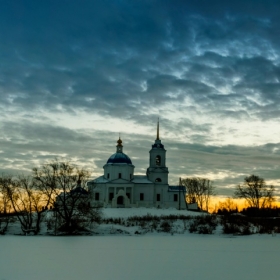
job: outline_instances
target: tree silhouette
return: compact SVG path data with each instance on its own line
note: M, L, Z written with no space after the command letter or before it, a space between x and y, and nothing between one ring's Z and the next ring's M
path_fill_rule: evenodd
M215 195L214 189L215 189L212 183L209 179L205 178L197 177L195 177L191 178L181 179L181 184L186 187L186 199L187 203L197 203L198 207L202 210L208 211L211 196Z
M268 185L266 184L264 179L252 174L252 175L245 177L244 180L243 184L237 185L234 193L235 197L245 199L246 201L250 207L254 207L258 209L266 207L270 207L272 203L275 199L274 195L275 191L275 187L272 185Z

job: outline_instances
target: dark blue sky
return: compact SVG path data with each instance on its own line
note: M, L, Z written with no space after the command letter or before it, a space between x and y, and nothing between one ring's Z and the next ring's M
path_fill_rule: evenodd
M155 138L157 117L161 119L161 138L167 150L167 164L170 170L170 183L176 183L179 176L206 176L213 179L220 195L231 195L233 186L241 182L245 176L253 173L265 178L269 182L280 185L280 144L279 140L280 58L280 5L279 1L212 1L152 1L56 1L10 1L0 1L0 164L0 170L4 172L28 172L33 167L55 157L65 157L92 170L94 176L102 173L102 167L114 150L119 131L123 137L124 150L131 158L136 167L136 173L145 173L148 164L149 150Z

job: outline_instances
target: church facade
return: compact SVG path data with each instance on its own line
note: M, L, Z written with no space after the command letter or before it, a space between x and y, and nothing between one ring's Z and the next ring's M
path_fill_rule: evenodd
M183 187L168 185L168 176L169 172L166 163L166 151L159 137L159 122L157 125L157 137L149 153L149 165L147 169L146 175L134 175L134 171L135 167L132 163L131 159L123 152L122 140L120 138L117 142L116 151L107 161L103 167L104 171L103 175L87 183L91 197L92 204L111 208L123 207L127 208L132 207L149 207L186 209L187 205L185 201L185 193Z

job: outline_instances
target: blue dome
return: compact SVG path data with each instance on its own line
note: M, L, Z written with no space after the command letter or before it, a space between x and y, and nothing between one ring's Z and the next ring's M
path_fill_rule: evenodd
M114 154L108 159L107 164L110 163L121 163L132 164L131 159L125 154L121 152L119 152Z

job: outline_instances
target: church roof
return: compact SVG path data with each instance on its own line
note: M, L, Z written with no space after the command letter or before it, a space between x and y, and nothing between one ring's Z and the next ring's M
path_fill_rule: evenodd
M77 187L71 190L70 192L71 194L75 194L88 195L88 191L81 187L82 186L77 186Z
M76 187L71 190L70 193L70 194L74 195L72 194L83 195L87 195L89 194L87 190L86 190L81 186L81 182L80 178L77 182L77 183Z
M159 148L164 149L164 145L160 143L156 143L152 145L152 148Z
M105 183L109 182L109 180L103 177L105 176L103 175L101 176L100 176L92 180L88 181L89 184L101 183Z
M121 163L132 164L132 162L130 158L125 154L121 152L118 152L114 154L107 160L107 164L110 163Z
M145 175L134 175L134 179L131 181L134 183L149 184L153 184L153 182L149 180L147 176Z

